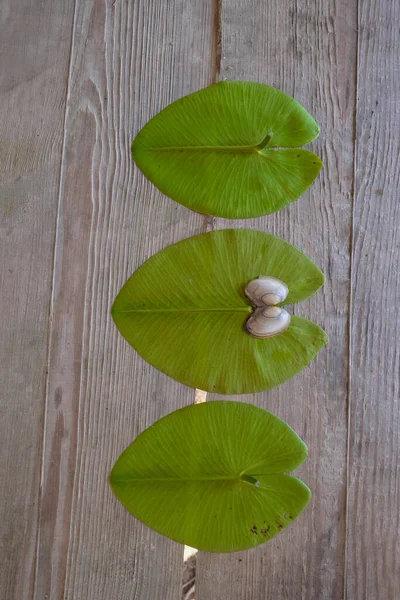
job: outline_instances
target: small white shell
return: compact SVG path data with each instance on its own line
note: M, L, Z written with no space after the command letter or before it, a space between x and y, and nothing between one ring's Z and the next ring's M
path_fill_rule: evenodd
M285 283L276 278L267 276L262 276L249 282L245 289L245 294L257 307L247 321L246 326L247 332L254 337L259 338L265 338L274 336L286 330L290 326L291 317L289 313L284 309L275 305L282 303L287 298L289 291Z
M267 276L262 276L249 282L245 289L246 296L257 306L273 306L282 303L288 295L289 291L285 283L276 278Z
M289 313L283 308L275 306L257 307L247 321L246 325L246 329L253 337L260 338L266 338L274 336L286 330L290 326L291 317Z

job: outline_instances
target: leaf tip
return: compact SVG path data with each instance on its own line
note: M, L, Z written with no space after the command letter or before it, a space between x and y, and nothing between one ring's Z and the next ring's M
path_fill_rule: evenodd
M108 483L112 491L116 497L120 502L125 505L124 502L123 498L121 495L121 482L122 484L121 477L117 475L116 468L116 463L112 469L108 476Z
M135 150L136 146L135 145L137 139L137 135L132 142L130 150L131 150L131 156L134 161L135 159Z
M117 311L116 306L116 302L114 301L113 305L111 307L110 314L114 322L116 321L116 317Z

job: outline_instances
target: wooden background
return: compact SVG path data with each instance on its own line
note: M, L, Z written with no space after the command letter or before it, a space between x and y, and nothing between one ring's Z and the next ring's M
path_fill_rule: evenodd
M202 231L232 226L229 221L197 215L160 194L131 163L130 142L147 120L171 101L223 78L266 82L294 95L319 121L322 135L310 147L324 159L324 169L310 191L290 207L267 217L232 224L273 232L303 249L328 275L324 290L300 306L301 313L326 328L331 341L309 368L276 390L239 398L263 406L289 422L308 444L311 455L298 474L313 489L313 502L297 522L268 544L250 551L225 555L197 555L196 600L397 600L400 596L400 411L400 253L399 157L400 123L400 3L396 0L65 0L2 0L0 6L0 284L1 393L0 476L0 599L9 600L180 600L184 547L158 535L132 518L113 497L106 478L116 458L138 433L162 416L194 401L194 391L167 378L140 359L118 333L110 317L110 304L126 278L147 258L169 244Z

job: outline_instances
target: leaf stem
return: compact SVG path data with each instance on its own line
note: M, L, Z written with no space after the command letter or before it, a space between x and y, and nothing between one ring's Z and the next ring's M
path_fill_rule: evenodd
M265 148L268 144L272 137L272 133L268 133L265 137L259 144L253 145L224 146L199 146L155 147L146 148L146 150L155 151L176 151L180 152L185 151L208 151L231 152L237 152L250 153L257 152Z
M265 148L268 144L272 137L272 136L270 133L265 136L265 137L256 147L257 150L259 151Z
M258 480L254 477L249 475L242 474L244 475L241 475L241 479L244 481L257 486L257 484L259 484Z

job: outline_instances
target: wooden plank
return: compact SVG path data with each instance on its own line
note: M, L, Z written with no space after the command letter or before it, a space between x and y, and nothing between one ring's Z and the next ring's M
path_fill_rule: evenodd
M398 307L400 299L400 209L398 192L400 183L399 160L400 116L399 107L400 85L399 48L400 6L398 1L375 2L368 0L360 4L359 23L357 127L356 134L356 188L354 212L354 237L352 264L350 431L347 560L347 598L353 600L400 599L400 472L399 468L400 432L400 359L399 355L400 319Z
M48 337L48 324L52 282L52 268L67 82L73 17L73 0L17 0L2 0L0 10L0 292L0 387L1 391L0 474L2 482L0 496L0 598L10 600L31 599L34 582L38 508Z
M117 457L139 432L167 413L193 401L194 391L176 383L141 360L118 333L110 317L111 302L126 279L146 258L173 242L204 229L204 218L167 199L146 180L131 162L130 145L133 137L148 119L173 100L211 82L214 11L207 0L190 3L181 0L165 3L154 0L122 1L78 0L75 20L66 133L62 173L62 188L56 243L55 284L50 345L49 383L46 410L45 446L35 598L152 599L175 600L180 596L184 547L156 534L133 519L114 497L106 479Z
M330 336L330 344L309 367L290 382L264 393L238 398L263 407L283 418L303 437L309 448L309 459L297 472L313 491L313 500L305 513L290 527L268 544L247 552L224 555L199 554L196 600L207 600L214 597L223 600L343 599L344 590L344 563L347 442L348 327L350 226L353 165L353 139L356 59L355 34L357 20L356 3L340 0L333 4L317 0L299 4L293 0L273 0L269 2L244 2L221 0L221 77L264 82L278 87L297 98L316 118L321 126L321 136L310 147L324 159L324 169L310 191L288 208L268 217L239 222L239 227L255 227L278 235L301 248L326 272L327 280L324 291L295 308L295 313L309 318L324 327ZM214 227L228 227L230 222L214 218Z

